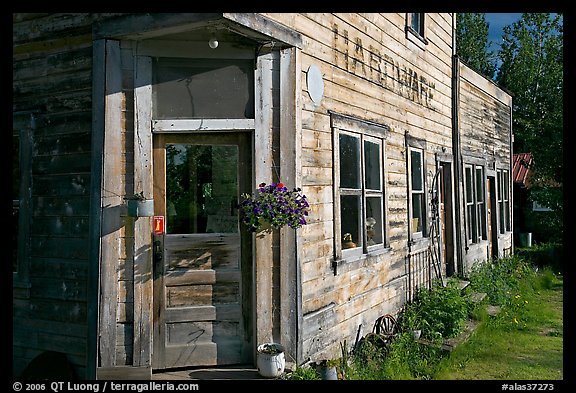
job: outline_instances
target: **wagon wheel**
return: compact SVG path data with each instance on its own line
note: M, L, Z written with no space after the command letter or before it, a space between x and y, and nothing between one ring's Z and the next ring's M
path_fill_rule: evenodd
M379 335L383 336L386 341L390 341L393 337L396 332L397 322L395 318L390 314L385 314L377 319L374 326L373 332Z
M374 333L368 333L361 339L358 347L360 351L365 353L365 355L369 356L373 356L374 353L388 353L388 343L386 339L382 336L378 334Z

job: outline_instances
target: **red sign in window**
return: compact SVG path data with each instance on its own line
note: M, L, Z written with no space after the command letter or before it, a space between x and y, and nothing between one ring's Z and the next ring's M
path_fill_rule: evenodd
M153 231L154 235L160 235L164 234L164 216L154 216L153 225L154 230Z

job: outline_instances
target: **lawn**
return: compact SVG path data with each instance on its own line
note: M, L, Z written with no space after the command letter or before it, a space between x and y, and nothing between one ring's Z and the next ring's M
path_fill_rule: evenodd
M525 299L519 298L525 308L515 322L513 314L490 317L481 323L470 339L455 349L448 358L442 360L434 379L443 380L563 380L563 280L561 275L554 275L543 287L537 289Z

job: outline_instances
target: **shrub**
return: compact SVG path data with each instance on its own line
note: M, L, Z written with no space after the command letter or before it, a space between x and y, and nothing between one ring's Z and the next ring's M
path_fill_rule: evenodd
M423 337L430 339L455 337L461 332L469 313L471 307L454 280L449 280L445 287L436 282L431 290L420 290L418 294L417 305Z
M469 276L470 284L470 290L477 292L483 292L487 293L490 304L503 306L511 302L512 294L519 291L521 281L525 278L529 280L536 274L528 262L524 259L516 255L509 257L501 258L473 265Z

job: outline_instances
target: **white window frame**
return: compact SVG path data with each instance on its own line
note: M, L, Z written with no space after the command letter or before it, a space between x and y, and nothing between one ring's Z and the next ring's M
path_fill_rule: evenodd
M473 243L477 243L477 233L476 216L474 192L475 187L473 166L467 163L464 167L464 187L466 211L466 237L468 242Z
M499 233L503 234L510 231L511 227L510 220L510 180L509 171L505 169L497 169L497 202L498 206L499 228Z
M475 190L476 205L477 219L477 235L478 241L487 240L487 220L486 197L486 179L484 167L477 164L474 168L475 169L474 173L475 179L474 178ZM480 184L477 183L480 179Z
M409 232L412 240L420 239L427 237L426 227L428 222L428 209L426 195L425 156L425 150L420 147L408 146L408 170L409 202ZM420 154L421 163L420 172L420 178L422 186L422 190L414 190L412 182L412 153L414 152ZM421 215L422 223L420 231L415 231L413 223L414 218L413 213L413 198L414 194L421 195L422 202L421 207Z
M406 24L405 28L406 36L407 40L413 43L421 49L425 49L425 48L428 43L428 41L425 37L426 25L426 13L406 13ZM413 27L415 14L419 16L419 23L416 29Z
M478 243L483 240L487 240L487 213L486 208L485 171L483 165L469 164L464 164L464 177L465 185L464 190L465 194L466 216L466 237L468 242L473 243ZM470 180L470 190L468 187L468 180ZM467 178L470 173L470 179ZM480 181L480 188L479 186L478 181Z
M379 253L388 247L387 220L386 207L385 164L386 138L389 131L388 126L353 118L345 115L331 113L331 119L333 135L334 185L334 220L335 260L351 261L360 259L367 255ZM359 182L359 188L340 188L340 135L347 135L358 138L360 163L358 170ZM352 240L357 244L354 248L344 249L342 236L341 197L347 195L357 195L359 199L358 233L360 238ZM366 220L366 198L379 197L381 202L380 206L382 218L380 235L383 242L369 246L366 241L367 237ZM366 185L365 162L365 151L364 146L365 142L377 143L380 147L379 163L380 181L380 190L367 189Z

